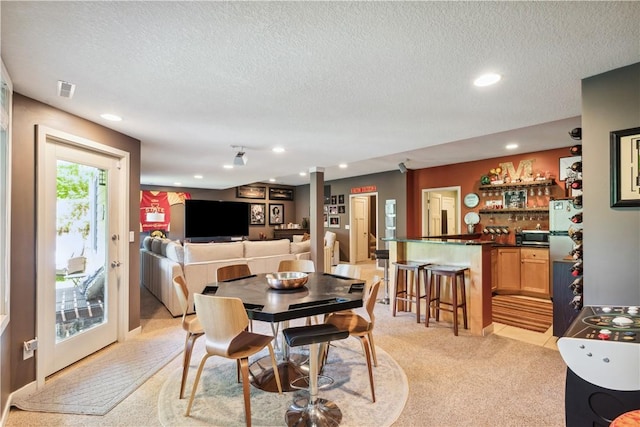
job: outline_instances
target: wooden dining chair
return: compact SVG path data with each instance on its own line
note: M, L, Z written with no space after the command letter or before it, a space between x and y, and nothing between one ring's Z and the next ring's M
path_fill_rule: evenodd
M313 260L306 260L298 259L296 260L283 260L279 262L278 272L291 271L303 272L308 273L315 273L315 266Z
M219 267L216 271L216 277L218 282L230 281L241 278L251 276L252 274L248 265L249 264L233 264L228 266ZM253 320L250 319L249 328L250 331L253 331Z
M183 368L180 391L179 398L183 398L191 357L195 340L204 334L204 332L197 316L187 316L188 300L188 289L185 280L182 276L176 276L173 280L174 289L176 293L180 307L183 313L181 325L186 332L185 346L183 360Z
M251 276L252 274L248 265L249 264L233 264L228 266L219 267L216 272L216 277L218 282L237 279L239 278Z
M365 290L364 302L366 309L368 319L358 314L354 311L342 311L330 314L327 317L325 323L331 324L342 330L348 330L350 335L359 338L361 342L367 365L369 376L372 401L375 402L375 392L371 360L373 355L374 366L377 366L377 357L375 351L375 346L372 333L375 323L375 319L374 308L381 281L378 280Z
M205 363L209 357L216 356L236 360L239 364L242 380L246 425L251 427L250 387L248 358L268 346L274 372L278 391L282 395L282 389L274 352L271 344L272 336L253 333L246 330L249 320L244 306L241 299L236 298L219 297L194 293L194 300L200 321L204 330L206 351L200 362L185 415L189 416L197 388Z

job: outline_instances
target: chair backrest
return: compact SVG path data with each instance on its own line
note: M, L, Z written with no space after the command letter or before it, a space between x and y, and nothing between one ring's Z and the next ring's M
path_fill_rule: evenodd
M186 315L188 307L188 289L185 280L182 276L176 276L173 280L173 284L178 300L181 309L183 313L183 322L184 322Z
M198 294L194 294L194 301L200 323L205 333L207 351L212 354L227 357L231 351L235 350L232 345L240 346L245 345L241 342L233 343L234 339L247 328L249 324L249 320L242 301L238 298L219 297L211 295Z
M332 252L337 237L336 233L330 231L326 231L325 233L324 240L324 246L327 247L331 248Z
M361 270L359 266L350 264L338 264L334 270L334 274L339 276L359 279L361 276Z
M279 272L290 271L303 272L307 273L311 273L315 272L315 266L313 260L308 260L300 259L298 260L284 260L280 261L278 269Z
M218 282L235 279L243 277L251 276L251 272L248 264L232 264L234 265L229 265L218 268L216 274L217 280Z
M373 325L375 321L374 309L377 298L378 291L381 284L381 280L377 280L365 290L365 307L370 319L370 323Z

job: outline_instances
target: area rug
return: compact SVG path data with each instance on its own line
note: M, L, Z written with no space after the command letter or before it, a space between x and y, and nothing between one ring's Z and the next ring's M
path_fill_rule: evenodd
M184 344L184 333L180 327L172 327L141 334L125 342L113 344L95 356L79 362L78 366L56 375L45 383L42 389L28 396L16 397L11 404L25 411L49 412L73 414L102 415L107 413L154 374L182 352Z
M330 386L320 390L320 396L336 403L343 413L342 426L390 426L400 416L408 397L408 381L402 368L383 350L376 346L378 366L374 368L376 402L372 404L367 369L360 343L356 338L349 338L335 343L331 348L324 373L336 381ZM236 362L216 357L208 358L195 397L190 416L184 416L200 357L194 354L184 399L178 399L182 369L176 369L162 386L158 402L159 419L163 426L245 426L242 384L236 381ZM251 386L252 425L257 426L279 426L286 425L284 418L285 412L291 403L294 392L280 394L262 391Z
M492 306L493 320L500 323L539 332L545 332L551 326L553 319L553 306L550 300L512 295L495 295L492 299Z

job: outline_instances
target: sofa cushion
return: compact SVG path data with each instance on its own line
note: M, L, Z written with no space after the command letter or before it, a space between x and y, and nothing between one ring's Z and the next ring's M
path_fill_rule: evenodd
M160 255L161 254L161 250L162 240L159 238L153 238L151 245L151 248L152 252L153 252Z
M166 250L166 257L183 265L184 261L184 248L178 243L172 241L167 244Z
M244 257L249 258L275 255L288 254L290 253L290 243L289 239L279 239L281 240L265 241L244 241Z
M166 257L167 255L167 251L166 253L167 246L171 241L171 240L167 238L163 238L162 240L161 238L161 255Z
M310 252L310 244L311 244L310 240L305 240L307 241L295 242L291 242L290 247L290 252L293 254L297 254L305 252Z
M151 246L153 239L152 237L148 236L146 236L143 240L143 245L142 245L145 250L150 251L152 250Z
M185 244L184 249L184 264L230 259L243 257L243 242L231 242L227 243L195 243Z

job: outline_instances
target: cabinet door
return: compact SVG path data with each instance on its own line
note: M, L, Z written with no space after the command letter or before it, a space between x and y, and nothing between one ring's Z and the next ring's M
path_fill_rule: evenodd
M540 294L546 297L550 296L549 277L549 256L548 249L521 248L521 289L524 291Z
M491 288L492 292L496 290L498 287L498 252L495 248L491 250Z
M499 248L498 250L497 275L498 282L497 290L520 290L520 277L521 273L520 262L520 248Z

